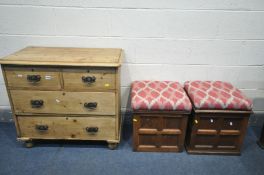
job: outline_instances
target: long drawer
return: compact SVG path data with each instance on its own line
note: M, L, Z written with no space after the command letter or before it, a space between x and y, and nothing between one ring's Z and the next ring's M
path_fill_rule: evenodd
M18 116L18 121L21 137L26 137L44 139L72 139L95 140L108 140L115 139L115 118L110 116L94 117L59 117L51 116L47 117L43 116Z
M52 91L39 91L17 90L10 90L10 95L11 93L12 100L16 114L31 113L35 113L42 114L46 113L69 114L82 114L103 115L116 115L115 109L116 105L115 100L115 92L74 92Z
M41 90L42 89L57 90L61 89L61 85L60 76L59 70L58 70L54 68L37 68L33 67L29 68L17 67L6 67L5 70L7 82L7 86L13 88L20 88L37 89Z
M83 69L63 69L63 74L64 88L67 90L73 90L71 89L77 90L75 89L82 90L111 90L116 88L115 75L115 69L111 68L89 68L85 69L81 68Z

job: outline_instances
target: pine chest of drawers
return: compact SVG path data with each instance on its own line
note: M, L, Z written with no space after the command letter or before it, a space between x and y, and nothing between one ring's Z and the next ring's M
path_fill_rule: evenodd
M114 149L120 141L121 120L120 111L120 70L122 54L122 49L59 48L37 47L28 47L24 49L0 60L3 74L9 97L17 132L18 140L25 141L27 147L32 147L34 139L60 139L83 140L100 140L107 141L109 148Z

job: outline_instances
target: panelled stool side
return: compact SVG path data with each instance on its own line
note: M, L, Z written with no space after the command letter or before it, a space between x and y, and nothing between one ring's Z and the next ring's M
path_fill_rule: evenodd
M186 81L184 87L193 104L193 110L189 120L185 143L187 152L191 154L216 154L239 155L241 154L241 148L246 133L249 117L252 112L252 101L242 94L242 92L230 84L230 83L218 81Z
M183 149L188 117L190 113L191 109L191 103L185 92L183 88L180 84L176 82L166 81L136 81L132 83L131 92L131 104L133 111L133 151L160 152L181 152Z

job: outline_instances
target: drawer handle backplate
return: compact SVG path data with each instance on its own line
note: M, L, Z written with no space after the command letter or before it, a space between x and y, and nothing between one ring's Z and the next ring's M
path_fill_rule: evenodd
M35 128L40 131L47 131L48 129L48 125L36 125L36 127Z
M95 83L96 79L96 77L94 76L82 76L82 81L85 83L90 84Z
M99 128L97 127L87 127L86 130L87 132L93 134L98 132L99 130Z
M32 108L39 108L43 106L44 105L44 101L42 100L31 100L31 103L30 101Z
M90 109L96 109L97 107L97 102L90 102L88 103L84 103L84 107Z
M40 81L41 80L41 76L39 75L27 75L27 80L30 82L35 83Z

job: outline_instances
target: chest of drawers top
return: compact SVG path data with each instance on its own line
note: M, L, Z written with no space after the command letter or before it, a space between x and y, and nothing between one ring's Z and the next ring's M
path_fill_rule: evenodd
M84 66L107 67L119 67L121 64L121 59L122 49L114 48L67 48L45 47L28 47L21 50L11 55L7 56L0 60L0 64L7 65L35 65L35 66L39 65L54 66Z

